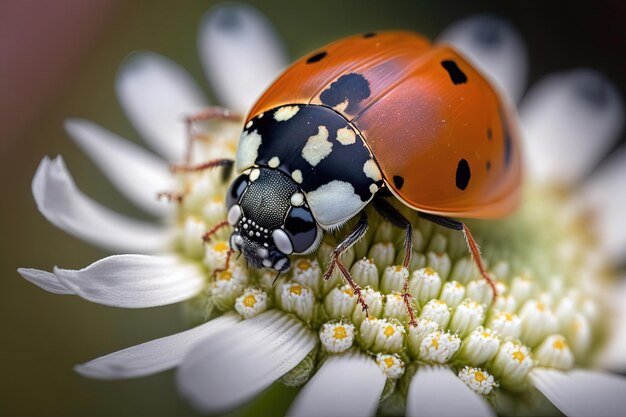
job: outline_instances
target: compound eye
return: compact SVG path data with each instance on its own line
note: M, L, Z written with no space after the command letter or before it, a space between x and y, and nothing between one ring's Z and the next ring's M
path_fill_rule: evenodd
M226 207L229 209L238 202L247 187L249 183L248 175L242 174L236 178L230 186L227 192L226 197Z
M318 242L318 226L310 210L305 207L293 207L290 211L284 223L284 228L293 245L293 251L296 253L305 253L313 249Z

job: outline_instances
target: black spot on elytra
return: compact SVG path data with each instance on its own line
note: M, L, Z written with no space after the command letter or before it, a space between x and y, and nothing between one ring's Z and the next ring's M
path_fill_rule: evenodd
M342 76L334 82L325 90L320 95L320 99L323 104L330 107L334 107L346 100L348 101L348 107L344 110L348 113L354 113L358 110L358 105L361 101L370 96L371 92L369 87L369 83L362 74L351 73Z
M489 141L491 141L493 136L492 133L492 132L491 128L488 128L487 131L487 137Z
M486 170L489 171L490 171L491 167L491 163L492 162L488 161L486 163Z
M455 61L451 60L445 60L441 62L442 67L447 71L453 84L457 85L462 84L467 82L467 76L461 70L458 66Z
M363 34L363 38L369 38L373 37L377 35L375 32L371 32Z
M465 190L468 185L470 180L471 174L470 168L468 163L465 159L461 159L458 164L456 172L456 187L461 190Z
M400 176L393 176L393 180L394 184L399 191L403 186L404 182L404 178Z
M306 60L306 63L309 64L317 62L323 59L327 54L327 52L323 51L313 55Z

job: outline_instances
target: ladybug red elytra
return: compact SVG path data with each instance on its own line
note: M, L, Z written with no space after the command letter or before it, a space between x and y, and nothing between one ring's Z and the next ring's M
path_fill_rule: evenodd
M325 231L334 231L358 215L357 224L333 251L325 278L337 268L356 292L363 308L367 308L354 281L338 257L365 234L368 224L364 208L370 204L386 219L406 231L404 266L408 268L411 252L411 223L386 199L393 196L428 220L464 233L471 253L480 272L496 291L483 266L478 248L466 225L449 217L494 218L509 214L519 205L522 176L520 146L512 113L487 80L460 54L447 45L432 45L425 37L409 32L382 32L355 36L330 44L297 61L272 84L253 107L245 121L235 163L239 175L231 185L227 197L228 223L234 227L230 240L231 248L242 252L250 265L284 271L289 268L289 255L307 253L317 249ZM408 285L405 285L405 301L414 325L415 319L409 302ZM212 166L232 164L232 161L212 161Z

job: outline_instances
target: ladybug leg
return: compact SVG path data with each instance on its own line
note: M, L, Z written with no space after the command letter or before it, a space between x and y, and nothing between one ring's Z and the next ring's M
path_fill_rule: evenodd
M230 176L234 165L234 161L230 159L216 159L196 165L185 164L181 165L171 165L170 169L172 173L187 172L195 172L222 167L224 168L222 172L222 181L226 182ZM165 191L157 193L157 199L165 199L170 202L175 201L180 203L184 200L185 193L173 191Z
M357 301L361 306L367 317L368 314L368 306L361 294L362 290L360 286L354 281L345 265L340 261L339 257L347 250L360 240L365 234L368 228L368 221L365 212L361 212L361 216L355 228L344 238L342 242L338 244L331 254L331 258L326 271L324 274L324 279L328 281L336 267L338 268L346 281L353 291L357 296Z
M238 113L222 107L213 106L205 109L198 113L192 115L186 116L184 120L187 134L187 148L185 157L185 161L188 165L191 161L193 140L197 137L193 129L193 125L198 122L212 120L223 120L237 122L243 121L243 116Z
M227 180L231 173L234 165L234 161L230 159L216 159L199 164L195 165L186 164L180 165L171 165L170 169L173 173L186 172L197 172L216 168L223 167L224 169L222 173L222 179L224 182Z
M185 194L177 191L163 191L157 193L157 199L159 200L163 199L168 202L176 201L178 203L182 203Z
M222 220L209 230L202 236L203 243L208 243L215 234L221 229L225 227L229 224L227 220Z
M409 220L404 217L398 210L385 200L381 198L375 198L373 201L373 206L381 216L395 226L405 230L404 247L405 254L403 262L403 266L408 270L410 263L412 251L412 226ZM410 319L409 324L411 326L416 326L417 324L413 307L411 301L412 297L409 291L409 277L407 276L404 283L402 291L402 295Z
M427 220L439 225L453 230L462 231L464 235L467 245L473 260L481 275L487 282L491 288L495 299L497 296L497 291L494 280L488 274L484 266L480 252L480 249L467 226L463 223L459 221L439 216L421 212L419 212L419 216Z
M230 248L226 253L226 258L224 267L215 269L212 274L214 278L220 273L225 271L228 270L231 257L234 252L234 249Z

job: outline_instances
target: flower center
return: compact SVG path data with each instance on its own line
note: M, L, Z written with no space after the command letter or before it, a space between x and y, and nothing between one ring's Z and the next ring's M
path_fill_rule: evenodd
M294 295L301 295L302 293L302 286L298 285L292 285L289 290L290 290L290 293Z
M296 264L297 268L298 268L303 271L306 271L310 269L311 267L311 262L307 259L300 259Z
M228 244L225 242L221 241L216 243L213 245L213 250L217 251L218 252L226 252L229 248Z
M512 355L513 359L517 360L520 363L524 361L526 357L525 356L521 351L514 351Z
M392 357L388 357L384 359L384 361L385 365L389 368L391 368L395 363L394 359Z
M257 302L257 301L254 295L250 294L250 295L245 296L243 300L243 304L247 307L254 307L254 306Z
M486 380L487 379L484 373L480 371L476 371L474 374L474 377L477 382L481 382Z
M233 275L231 271L225 270L227 271L223 271L218 274L217 279L223 281L229 281L232 279Z
M347 333L345 327L341 326L337 326L334 330L334 336L335 338L340 340L345 338L347 337Z

